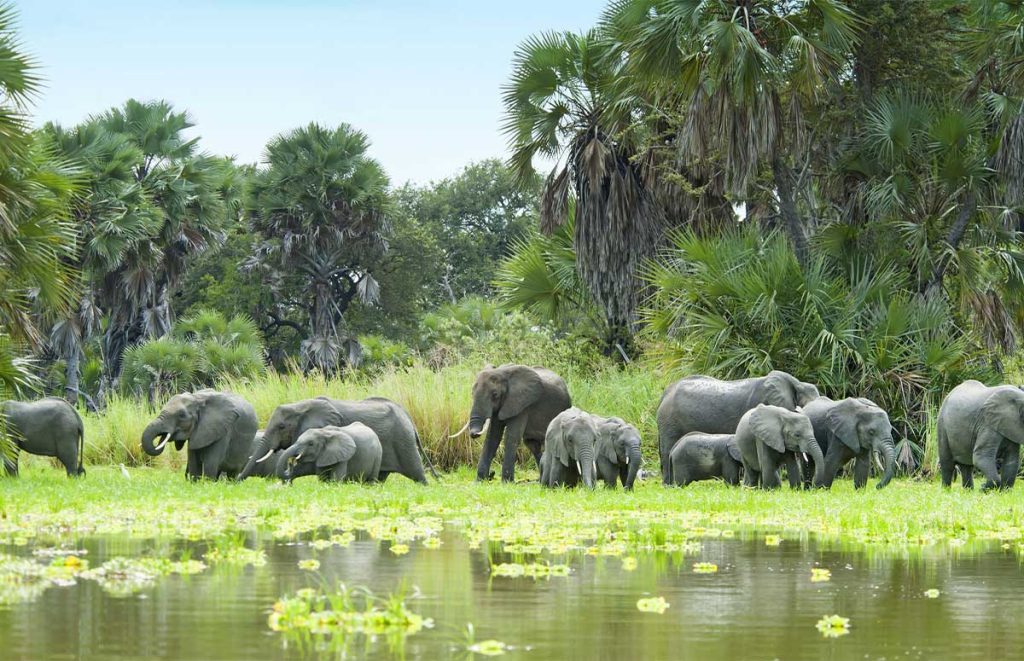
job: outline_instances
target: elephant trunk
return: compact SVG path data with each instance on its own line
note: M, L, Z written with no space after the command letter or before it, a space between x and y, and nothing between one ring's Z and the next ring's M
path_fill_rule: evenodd
M594 449L592 445L586 444L579 450L579 468L583 484L588 488L592 489L596 486L594 453Z
M632 489L639 472L642 461L639 443L637 443L628 447L627 454L628 472L626 482L623 486L626 489Z
M478 397L474 401L470 414L468 425L468 430L471 438L477 438L485 432L493 412L490 402L485 399Z
M884 488L891 481L895 474L896 467L895 452L893 440L890 436L882 440L882 447L881 451L883 459L884 472L882 477L876 486L879 489Z
M150 456L159 456L163 451L164 446L170 438L171 432L164 430L164 425L162 420L158 418L147 426L142 434L141 443L143 450ZM154 443L159 436L159 441Z
M812 483L815 488L824 487L826 470L823 454L817 441L812 438L805 451L809 454L814 464L814 471Z
M300 448L294 445L281 453L277 461L277 465L275 471L276 476L286 482L290 482L293 478L291 467L291 462L299 453Z
M253 446L252 453L248 459L246 465L238 475L236 479L240 481L250 477L254 472L256 468L256 464L263 460L270 460L266 457L275 449L271 438L269 438L268 434L264 433L262 437Z

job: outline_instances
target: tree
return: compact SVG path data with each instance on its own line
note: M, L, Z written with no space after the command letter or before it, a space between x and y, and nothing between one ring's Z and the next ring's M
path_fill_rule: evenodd
M513 57L513 73L504 90L505 126L512 150L510 164L522 178L533 177L535 158L542 157L558 162L545 182L540 207L540 229L548 234L568 219L570 195L575 201L575 243L579 273L604 317L606 353L626 355L633 351L637 304L643 291L638 271L645 260L653 255L661 233L662 220L652 197L652 169L646 168L641 139L630 130L640 103L627 88L626 61L600 32L593 30L586 33L543 33L525 40Z
M840 0L807 0L788 2L769 0L618 0L608 8L602 24L626 55L625 74L663 100L663 110L681 115L675 140L683 162L719 159L729 192L739 201L750 198L764 167L769 170L779 218L801 264L809 264L808 225L797 198L807 184L808 132L805 118L827 95L828 88L844 71L857 38L858 19Z
M342 364L359 361L359 343L346 327L345 314L353 300L377 301L380 287L372 272L385 254L388 206L388 178L379 164L367 155L369 141L366 135L344 123L332 129L313 123L275 138L266 147L265 167L255 174L246 200L252 226L264 240L250 266L261 270L279 305L275 313L283 324L294 313L304 314L307 331L301 347L304 365L332 372Z

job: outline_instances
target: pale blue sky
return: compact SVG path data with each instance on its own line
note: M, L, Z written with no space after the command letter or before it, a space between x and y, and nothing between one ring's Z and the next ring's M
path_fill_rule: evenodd
M604 0L394 0L387 2L356 0L17 0L23 44L41 63L47 84L34 109L35 120L71 124L131 98L164 98L191 113L206 151L237 156L241 161L256 161L269 137L313 120L328 124L349 123L367 132L373 142L372 155L380 160L396 185L408 180L423 182L452 175L469 161L506 154L505 140L498 130L501 118L500 88L508 75L513 48L526 36L545 29L583 30L595 23Z

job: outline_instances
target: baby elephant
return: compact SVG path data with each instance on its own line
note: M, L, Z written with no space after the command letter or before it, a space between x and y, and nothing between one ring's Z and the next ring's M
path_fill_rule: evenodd
M0 411L3 415L7 433L14 442L15 450L13 457L3 457L3 464L8 475L18 476L18 450L37 455L55 457L63 464L69 477L77 477L86 474L82 463L84 427L77 410L64 400L57 398L45 398L34 402L7 401L0 403Z
M595 417L597 421L598 433L595 444L597 476L604 481L607 487L614 488L618 477L626 491L632 489L638 475L642 462L640 446L641 438L638 430L620 418L599 418Z
M701 432L690 432L677 441L669 455L670 462L668 476L671 484L685 486L695 481L714 479L723 479L726 484L739 485L742 460L740 451L733 434L708 434Z
M373 482L377 479L382 459L382 446L376 433L363 423L357 422L342 427L330 426L305 430L292 446L281 453L277 465L277 476L288 482L297 477L316 475L323 481L350 481Z
M744 472L744 485L749 486L760 486L767 489L780 487L779 468L784 462L786 469L791 488L802 488L802 482L796 452L809 454L815 465L813 484L816 488L822 485L824 473L823 454L816 440L811 422L804 414L771 405L759 404L756 408L749 410L740 420L735 435L736 442L740 451Z
M576 407L571 407L557 415L548 425L545 437L544 450L541 459L541 484L549 487L576 486L581 479L586 487L591 488L595 487L595 449L598 432L596 418Z

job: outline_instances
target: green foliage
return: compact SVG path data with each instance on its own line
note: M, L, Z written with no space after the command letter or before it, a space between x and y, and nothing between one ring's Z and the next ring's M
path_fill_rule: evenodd
M201 310L175 324L171 335L139 344L126 351L121 384L124 391L147 396L152 401L159 397L214 384L226 378L244 379L257 377L265 373L262 340L258 329L251 319L240 315L227 320L217 311Z
M990 355L954 323L948 306L939 298L921 298L914 293L906 276L889 267L866 267L844 274L818 258L802 270L785 239L775 233L764 237L750 228L709 240L687 232L675 235L667 261L652 268L649 277L655 293L648 313L649 331L660 342L670 363L723 378L745 378L779 368L820 386L830 397L865 396L885 407L900 435L922 446L925 438L928 406L935 407L947 391L965 378L991 378Z

